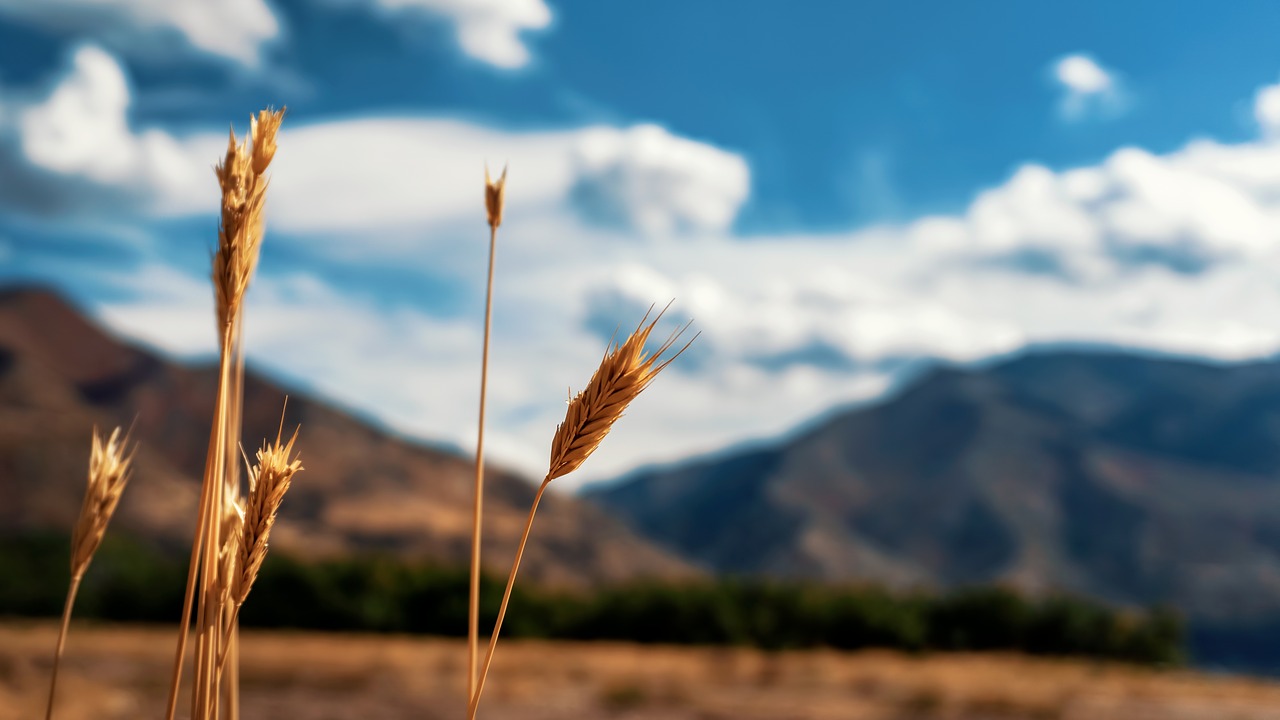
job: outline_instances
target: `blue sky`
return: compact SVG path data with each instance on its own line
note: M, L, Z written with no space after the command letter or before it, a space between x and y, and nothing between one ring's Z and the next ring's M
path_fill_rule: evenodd
M831 408L880 396L922 360L978 361L1040 343L1083 342L1230 359L1271 356L1280 341L1280 72L1280 7L1272 3L910 3L725 3L505 0L0 0L0 280L51 282L119 331L179 357L205 356L214 347L207 267L218 202L211 171L231 122L243 133L249 113L268 104L290 108L270 190L264 257L249 305L248 350L258 366L412 435L468 447L473 441L486 240L481 195L484 164L511 164L507 220L499 240L491 446L498 461L538 474L568 386L581 387L613 329L674 298L671 319L693 317L703 337L638 404L578 480L782 433Z

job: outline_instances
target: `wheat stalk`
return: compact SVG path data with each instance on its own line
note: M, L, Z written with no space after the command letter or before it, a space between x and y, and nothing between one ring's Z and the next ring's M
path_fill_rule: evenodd
M218 242L212 270L220 348L218 392L203 479L201 495L171 681L166 719L174 719L193 602L199 577L199 604L197 614L196 678L192 694L192 718L217 716L218 696L216 665L224 623L235 627L225 614L229 577L218 577L229 570L222 529L226 516L226 501L234 502L239 485L228 457L239 434L243 360L242 335L242 303L257 265L263 231L263 212L268 181L265 174L277 149L276 136L285 112L267 109L252 117L250 132L239 144L232 130L225 155L214 171L222 194ZM233 691L231 714L236 715Z
M575 470L594 452L629 405L652 381L656 376L689 347L697 335L666 360L658 362L688 328L687 324L676 331L651 356L644 353L647 340L663 313L647 324L648 312L640 323L624 342L610 346L586 387L569 401L564 421L558 426L552 442L548 472L537 490L519 543L475 690L469 701L467 720L474 720L521 561L541 498L552 481Z
M242 414L245 362L243 341L244 323L238 318L235 324L235 338L233 347L234 365L229 396L229 417L224 425L225 437L223 442L225 475L224 482L224 551L228 553L228 563L219 562L220 583L229 589L233 570L234 544L238 539L235 535L244 516L244 507L240 497L240 464L234 454L240 449L239 439L242 435ZM221 630L226 640L223 655L229 654L230 666L223 698L226 708L227 720L239 720L239 639L237 615L229 610L228 598L224 595L220 601L223 608L223 626ZM219 660L219 679L225 661ZM263 143L274 139L263 137ZM274 144L269 151L274 156Z
M104 442L95 427L93 431L87 485L80 512L73 531L70 558L70 583L65 602L52 670L46 720L52 718L59 664L63 653L71 614L80 583L102 540L128 481L133 454L125 455L127 439L121 439L121 430L118 426Z
M488 224L490 228L488 275L486 298L475 469L469 599L467 682L467 697L469 701L474 689L477 671L479 619L479 589L481 570L481 541L484 473L484 438L488 365L492 312L492 300L497 229L501 225L502 219L507 171L506 167L497 182L492 182L486 166L485 173L485 203Z

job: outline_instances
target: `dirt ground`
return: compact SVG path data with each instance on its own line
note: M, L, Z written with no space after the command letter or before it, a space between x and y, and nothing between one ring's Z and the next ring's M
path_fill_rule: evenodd
M612 644L505 642L500 645L479 714L489 720L693 719L999 720L1249 720L1280 717L1280 684L1256 680L1002 655L943 654L915 657L883 652L840 653L826 652L767 653L743 649L681 648ZM462 718L464 644L459 641L388 636L246 632L241 662L242 716L245 720L378 720ZM73 625L60 681L56 718L63 720L161 718L176 637L172 628ZM56 627L49 623L0 623L0 720L42 719Z

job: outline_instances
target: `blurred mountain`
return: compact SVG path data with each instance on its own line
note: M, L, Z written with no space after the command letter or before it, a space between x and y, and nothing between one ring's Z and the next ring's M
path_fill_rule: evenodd
M627 518L635 529L676 552L721 572L836 580L877 580L900 586L951 586L997 580L1033 591L1066 590L1121 603L1171 602L1200 620L1241 622L1280 613L1280 363L1221 365L1102 352L1035 352L987 369L935 369L882 404L839 414L785 442L641 472L584 494Z
M69 533L83 496L91 427L132 426L138 445L136 470L111 531L144 536L175 548L189 549L196 518L198 483L204 464L216 387L217 367L185 367L113 338L56 295L36 288L0 291L0 534L50 529ZM457 454L408 441L303 394L290 392L284 430L302 424L299 445L304 467L285 500L272 544L291 553L321 556L371 549L456 564L468 562L471 506L472 461ZM693 567L642 539L588 502L556 495L544 502L522 569L531 580L560 585L694 574ZM504 576L535 490L528 481L500 468L487 467L485 565ZM247 374L243 445L249 453L277 434L286 392L251 371Z

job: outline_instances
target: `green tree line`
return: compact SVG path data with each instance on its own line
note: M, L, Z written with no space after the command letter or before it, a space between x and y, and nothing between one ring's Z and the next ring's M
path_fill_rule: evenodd
M1179 664L1184 660L1184 631L1181 619L1168 609L1121 610L1067 595L1030 598L1003 587L976 587L936 593L896 593L872 587L846 587L736 579L678 583L642 582L578 593L551 592L517 584L503 634L510 637L632 641L650 643L754 646L771 649L826 647L841 649L888 648L915 651L1007 650L1046 655L1080 656L1159 665ZM365 557L307 562L274 553L268 559L240 618L247 627L465 635L468 582L467 569L417 564L389 557ZM105 541L81 588L76 617L116 621L171 623L180 615L186 559L118 536ZM68 541L64 536L0 536L0 616L50 617L59 614L67 583ZM482 583L482 613L490 626L501 597L502 584L487 576Z

